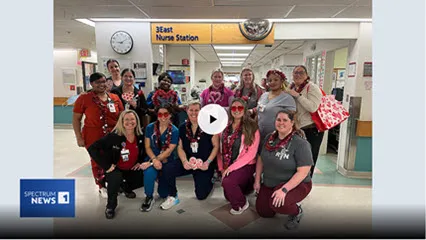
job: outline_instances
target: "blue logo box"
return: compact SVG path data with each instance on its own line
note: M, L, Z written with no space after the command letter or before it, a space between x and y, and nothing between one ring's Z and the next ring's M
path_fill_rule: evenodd
M20 217L75 217L75 179L20 179Z

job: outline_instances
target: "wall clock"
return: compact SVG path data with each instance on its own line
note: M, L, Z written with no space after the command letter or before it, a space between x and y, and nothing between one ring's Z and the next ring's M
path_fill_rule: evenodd
M130 34L124 31L116 31L112 36L110 42L112 48L116 53L121 54L126 54L130 52L132 50L133 46L133 40Z

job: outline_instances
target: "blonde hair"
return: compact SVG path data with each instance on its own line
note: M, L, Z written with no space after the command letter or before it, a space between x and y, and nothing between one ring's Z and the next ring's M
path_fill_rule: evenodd
M192 100L188 102L187 106L188 108L193 105L199 105L201 110L201 105L200 101L196 100Z
M211 74L211 78L212 78L214 74L218 72L221 73L222 77L223 78L224 78L224 74L222 70L220 68L218 69L213 70Z
M126 131L124 127L124 116L127 114L131 113L135 116L136 120L135 135L139 136L142 135L142 131L140 125L140 120L136 112L133 110L127 109L129 110L124 110L120 115L116 125L112 131L113 132L114 132L120 136L124 136Z
M256 84L255 83L255 76L253 70L249 68L245 68L241 71L240 76L240 80L239 84L238 89L242 89L244 85L244 84L242 80L242 76L244 72L248 71L252 73L252 85L254 88Z
M282 88L282 91L287 91L288 89L288 83L285 79L284 81L281 88Z

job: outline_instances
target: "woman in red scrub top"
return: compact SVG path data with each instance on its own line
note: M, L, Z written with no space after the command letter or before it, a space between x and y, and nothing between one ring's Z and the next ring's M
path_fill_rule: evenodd
M79 96L74 105L73 114L73 126L78 146L89 148L91 144L103 137L113 129L117 122L119 115L124 109L124 108L118 96L114 94L107 93L106 78L102 73L93 73L90 77L90 82L92 86L92 90L86 94ZM99 192L103 198L107 198L107 191L105 187L104 174L103 169L96 164L96 162L91 159L92 172L95 179L95 183L99 186ZM81 129L81 122L83 115L85 115L84 125Z

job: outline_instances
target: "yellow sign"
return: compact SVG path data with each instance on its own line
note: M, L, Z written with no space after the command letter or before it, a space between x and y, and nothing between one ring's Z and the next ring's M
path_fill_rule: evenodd
M267 37L262 40L258 41L252 41L243 36L241 32L237 23L228 24L212 24L212 44L274 44L274 27L271 31Z
M151 40L153 44L211 44L211 24L203 24L181 23L151 23Z
M241 32L238 23L213 24L203 23L196 24L188 23L151 23L151 38L152 44L274 44L274 27L266 38L259 41L252 41L246 38Z

